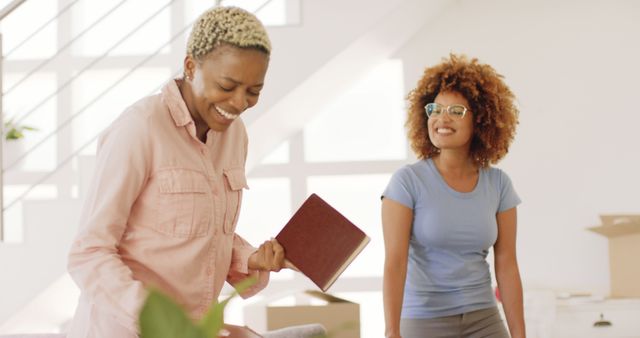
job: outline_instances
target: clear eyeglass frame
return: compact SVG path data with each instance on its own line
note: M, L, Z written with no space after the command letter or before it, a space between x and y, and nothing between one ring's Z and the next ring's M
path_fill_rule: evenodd
M442 105L437 103L428 103L425 107L425 112L428 118L438 118L442 116L443 112L446 112L450 118L455 120L459 120L464 118L468 110L464 105L459 104L455 104L447 106Z

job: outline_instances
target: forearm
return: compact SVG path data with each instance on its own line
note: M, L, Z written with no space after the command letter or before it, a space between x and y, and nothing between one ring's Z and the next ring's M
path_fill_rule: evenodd
M522 338L526 336L525 327L523 305L523 296L521 279L516 263L511 263L496 269L496 276L499 290L503 306L509 329L512 338Z
M111 252L106 248L82 247L83 240L82 236L72 247L68 263L68 271L82 292L89 300L100 308L101 313L107 313L122 325L135 332L137 331L137 319L147 293L142 283L133 279L131 270L122 262L117 254Z
M385 318L385 336L388 338L400 338L400 321L407 268L410 234L413 216L413 211L409 207L384 197L382 204L382 214L383 232L385 243L385 256L383 286L383 298Z
M253 296L266 287L269 281L270 273L269 271L260 271L251 267L249 263L250 257L257 250L253 247L241 237L234 234L231 265L227 277L227 281L234 286L249 277L255 277L257 282L239 295L243 298L247 298Z
M403 300L404 285L406 277L406 262L402 263L385 261L384 275L383 280L383 296L385 320L385 337L400 338L400 319Z

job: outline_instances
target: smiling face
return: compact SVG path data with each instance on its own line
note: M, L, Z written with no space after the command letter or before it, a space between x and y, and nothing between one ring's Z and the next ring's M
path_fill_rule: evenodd
M184 63L187 85L182 88L183 95L186 104L194 120L199 135L204 135L209 128L218 131L225 131L244 111L257 103L261 91L268 66L269 56L264 52L257 49L247 48L240 48L224 44L219 46L200 60L194 60L191 56L187 56Z
M473 133L473 112L468 110L462 119L454 119L450 116L446 112L437 117L432 117L428 119L428 129L429 137L433 145L441 150L456 149L464 149L469 150L471 144ZM468 101L460 93L452 91L440 92L435 98L434 102L444 106L448 106L456 104L464 105L469 110L470 107Z

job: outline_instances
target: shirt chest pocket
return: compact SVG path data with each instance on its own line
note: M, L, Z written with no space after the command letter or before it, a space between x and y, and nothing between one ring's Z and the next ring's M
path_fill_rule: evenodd
M226 207L224 219L224 233L229 234L233 233L237 224L239 212L240 213L242 197L242 190L248 187L244 170L242 167L225 169L223 171L225 187Z
M158 172L158 185L159 195L156 212L157 220L155 224L156 230L165 234L176 237L199 237L207 235L213 210L209 185L204 175L196 171L183 169L169 169Z

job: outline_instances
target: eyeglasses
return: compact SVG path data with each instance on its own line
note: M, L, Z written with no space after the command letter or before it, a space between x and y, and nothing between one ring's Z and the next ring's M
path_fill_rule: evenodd
M428 103L425 107L426 113L429 118L437 118L442 116L444 112L448 112L447 113L449 117L455 120L460 120L465 116L468 109L463 105L459 104L455 104L447 106L442 105L437 103Z

